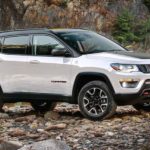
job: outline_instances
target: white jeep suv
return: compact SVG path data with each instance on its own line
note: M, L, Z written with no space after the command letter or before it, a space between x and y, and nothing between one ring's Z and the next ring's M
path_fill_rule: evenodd
M74 104L78 104L82 114L89 119L100 120L110 117L115 111L117 105L125 105L132 104L137 110L142 109L146 111L150 111L150 56L146 54L139 54L129 51L112 41L92 31L77 29L59 29L55 30L43 29L27 29L25 30L19 30L3 32L0 33L0 108L2 109L4 103L8 103L20 101L26 101L30 102L35 110L40 111L47 111L54 108L56 102L68 102Z

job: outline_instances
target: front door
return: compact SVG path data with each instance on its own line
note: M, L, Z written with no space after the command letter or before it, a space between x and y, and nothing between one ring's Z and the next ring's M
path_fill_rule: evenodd
M57 57L52 56L51 53L52 49L59 48L65 49L63 48L65 48L59 41L52 37L48 35L34 35L33 38L33 48L32 46L33 52L33 56L29 56L28 59L28 63L29 63L27 71L28 71L29 83L29 92L36 93L48 94L52 94L69 95L71 91L70 86L71 69L72 58L67 57L63 56Z

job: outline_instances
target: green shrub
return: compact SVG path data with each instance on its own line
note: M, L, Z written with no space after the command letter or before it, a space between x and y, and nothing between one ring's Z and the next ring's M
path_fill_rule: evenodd
M137 18L131 13L127 10L125 10L117 17L116 24L114 26L113 33L112 33L115 39L119 42L125 45L128 44L130 44L134 42L139 42L144 41L146 36L150 33L150 18L146 20L139 21L139 19L137 22Z
M134 17L128 10L124 10L118 17L116 21L116 24L114 26L113 35L115 39L121 43L125 44L128 43L135 41L138 41L139 39L134 33Z
M139 22L141 23L135 24L134 31L135 35L139 37L140 39L140 41L144 41L147 35L150 34L150 18L147 18L149 19Z

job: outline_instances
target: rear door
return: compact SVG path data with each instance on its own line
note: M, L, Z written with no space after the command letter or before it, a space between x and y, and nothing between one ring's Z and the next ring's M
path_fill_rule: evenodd
M4 93L28 92L28 83L27 64L27 56L30 52L29 46L29 40L30 36L28 35L16 35L14 36L3 37L3 44L1 49L0 58L0 71L1 69L0 78L0 84Z

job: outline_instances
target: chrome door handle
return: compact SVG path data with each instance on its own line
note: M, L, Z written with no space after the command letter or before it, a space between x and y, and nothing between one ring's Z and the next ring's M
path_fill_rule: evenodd
M33 60L29 62L32 64L39 64L41 62L37 60Z

